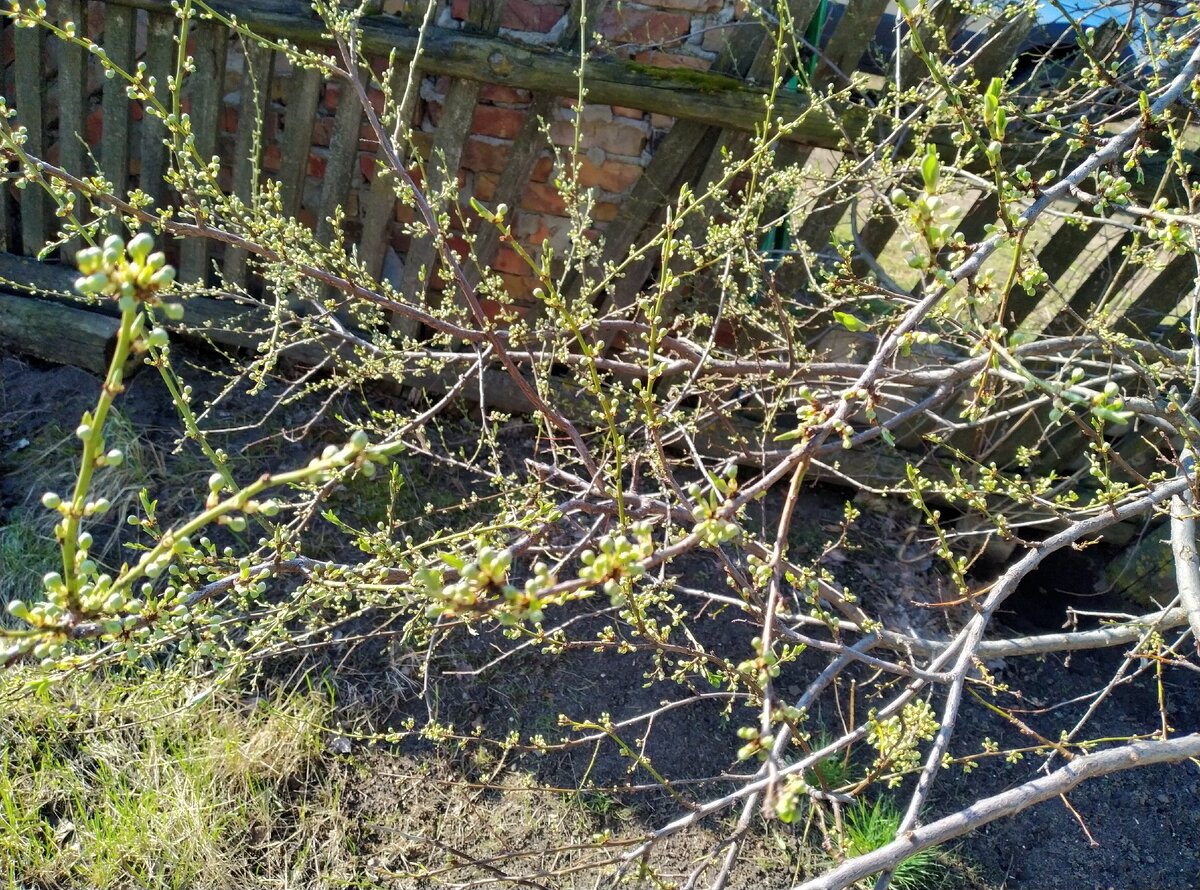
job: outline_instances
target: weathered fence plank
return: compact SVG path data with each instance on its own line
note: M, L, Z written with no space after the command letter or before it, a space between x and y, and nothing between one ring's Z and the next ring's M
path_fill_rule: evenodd
M352 179L356 169L363 112L362 106L351 96L347 96L344 101L339 101L335 114L317 211L316 234L318 240L324 243L331 243L336 239L340 242L344 233L335 232L331 219L348 196ZM363 72L359 76L369 77L369 73Z
M422 39L417 29L390 15L363 16L361 49L369 55L387 56L394 50L398 61L411 61L421 44L421 68L428 73L567 96L576 94L579 80L577 53L535 46L471 31L429 27ZM727 75L689 70L658 68L634 62L611 59L589 59L586 67L589 102L630 106L720 127L752 132L764 119L763 101L769 91ZM316 15L299 7L263 0L217 0L211 4L218 11L237 16L239 22L266 36L284 37L295 42L330 45L329 31ZM827 147L837 147L845 129L854 132L866 117L850 108L835 121L822 114L810 114L787 139ZM800 96L781 94L771 115L798 120L809 104ZM169 11L169 0L119 0L127 5L159 11ZM814 9L818 0L794 0Z
M292 85L286 100L286 106L283 118L283 131L279 179L282 209L285 216L296 217L303 202L303 184L307 174L314 126L317 115L317 107L325 80L319 71L308 68L297 68L293 65Z
M819 58L814 72L813 89L823 89L831 83L842 79L855 69L868 50L878 24L888 4L879 0L866 0L866 2L849 4ZM850 203L849 198L832 202L831 208L810 212L796 233L795 241L806 243L818 250L827 245L831 234ZM783 146L776 152L779 165L803 166L812 154L812 148L793 145ZM799 269L781 269L783 279L780 283L784 289L797 288L800 275ZM781 202L791 198L785 195L768 207L765 215L768 219L778 217L786 209Z
M1189 253L1170 258L1163 268L1148 282L1136 301L1124 310L1119 328L1132 335L1148 337L1184 300L1197 298L1195 293L1198 277L1197 256ZM1178 339L1168 334L1168 340Z
M48 146L46 119L45 34L41 28L16 28L13 35L15 56L14 61L15 91L17 121L26 128L25 150L36 156L44 157ZM49 237L51 220L50 198L37 183L31 183L23 191L20 203L23 252L28 255L37 255Z
M102 89L102 131L100 151L101 168L105 177L113 186L116 195L123 197L127 194L130 160L131 107L126 91L127 85L124 79L118 75L105 78ZM119 69L129 72L134 66L135 10L107 3L104 10L104 32L103 43L110 62ZM124 234L120 218L114 215L109 221L108 230L113 233Z
M151 197L157 207L163 207L167 200L167 187L165 179L167 173L168 149L165 141L168 135L165 123L156 115L146 112L142 119L141 163L139 171L139 188ZM169 109L170 103L168 80L174 74L177 46L174 40L176 21L174 16L162 13L151 13L148 21L145 60L148 75L155 79L155 97Z
M223 102L224 77L228 45L228 36L225 27L209 21L191 22L191 28L196 37L193 53L195 71L185 79L184 92L190 103L190 116L196 151L201 163L207 163L216 153L218 130ZM183 281L202 282L207 278L210 244L208 239L194 238L185 241L181 247L180 276Z
M87 84L87 52L84 47L64 41L57 41L58 69L56 92L58 129L59 162L66 170L79 177L86 173L87 147L85 143L85 108ZM79 28L86 28L86 9L83 0L60 0L58 9L61 23L73 22ZM82 246L82 241L77 237L69 240L62 249L61 258L68 263L73 262L75 254ZM74 216L82 222L86 209L80 195L76 194Z
M232 176L232 193L249 208L259 182L263 127L268 103L275 55L273 51L257 43L242 41L245 59L235 142ZM231 248L225 252L224 280L237 287L245 286L247 270L247 254L243 249Z
M1058 282L1071 266L1077 262L1080 255L1097 235L1095 224L1085 227L1064 222L1037 254L1037 260L1051 283ZM1030 295L1020 288L1012 290L1008 297L1005 324L1014 329L1023 324L1043 300L1043 295L1040 291Z
M431 201L440 201L448 183L457 180L463 150L470 133L482 85L478 80L457 79L452 82L445 98L431 153L424 165L425 187ZM402 289L406 299L422 304L439 264L438 247L431 232L414 238L406 257ZM468 25L485 33L494 33L498 28L503 6L494 0L471 0L468 9ZM458 213L457 198L452 198L451 215ZM450 188L451 193L457 194L457 188Z

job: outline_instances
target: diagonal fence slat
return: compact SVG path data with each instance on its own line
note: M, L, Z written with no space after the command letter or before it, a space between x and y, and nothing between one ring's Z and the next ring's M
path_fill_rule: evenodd
M461 159L472 125L482 86L480 81L461 79L453 80L446 95L432 150L424 166L426 192L432 201L440 201L448 183L457 179ZM438 247L431 233L415 235L406 257L401 291L408 300L423 304L439 264ZM468 9L468 23L483 33L493 33L498 29L503 5L495 0L471 0ZM452 217L458 214L458 207L451 207Z
M497 184L494 203L516 208L530 180L537 162L547 145L543 122L551 113L558 97L551 93L539 92L531 95L524 121L515 141L506 166ZM578 41L581 22L594 23L608 4L608 0L574 0L568 12L568 23L558 42L559 47L570 47ZM474 244L474 261L467 269L468 279L474 284L479 282L482 270L489 267L500 246L500 232L494 225L482 226L476 237Z

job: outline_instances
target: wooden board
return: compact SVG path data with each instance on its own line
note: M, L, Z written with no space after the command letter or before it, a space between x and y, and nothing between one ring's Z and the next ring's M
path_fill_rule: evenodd
M195 38L193 55L195 70L185 79L184 94L190 104L190 116L196 151L204 164L216 154L218 130L224 97L224 76L227 53L228 34L223 26L207 21L194 22L190 25ZM209 273L209 257L214 248L208 239L193 238L185 241L181 248L179 275L182 281L204 283Z
M245 59L232 171L232 193L248 207L252 204L259 182L263 127L270 98L270 88L275 53L259 44L242 41ZM241 249L231 248L226 251L224 270L224 281L235 287L245 287L247 273L247 253Z
M169 78L174 75L178 47L175 40L176 20L172 15L151 12L147 28L147 42L145 60L148 74L156 79L155 96L165 107L170 108ZM151 197L157 207L166 206L168 191L165 180L168 162L167 131L165 124L153 114L144 113L142 121L141 162L139 170L139 188Z
M15 57L14 62L16 121L26 129L25 151L36 157L45 157L48 147L46 115L45 31L40 28L15 28L13 35ZM22 191L20 200L22 245L25 255L37 255L49 238L52 214L50 197L36 183L31 183Z
M103 124L100 151L101 170L117 196L124 198L128 191L130 164L131 104L128 98L124 79L119 76L105 77L102 88L102 110ZM134 65L135 11L113 4L106 4L104 11L104 34L102 40L106 53L113 64L124 71L133 71ZM108 232L124 236L125 232L118 216L109 219Z
M283 133L279 178L282 209L285 216L296 217L303 202L303 184L308 172L313 130L317 115L317 107L325 80L319 71L305 68L299 69L293 68L282 121Z
M88 53L85 48L63 41L57 41L58 71L55 96L58 113L58 132L59 162L69 172L77 176L87 175L87 148L84 141L86 131L85 126ZM86 28L85 7L83 0L59 0L58 9L60 25L70 21L80 28ZM73 263L76 252L82 247L82 240L76 237L65 243L60 255L65 262ZM75 194L75 217L82 222L86 219L86 206L81 201L81 195Z

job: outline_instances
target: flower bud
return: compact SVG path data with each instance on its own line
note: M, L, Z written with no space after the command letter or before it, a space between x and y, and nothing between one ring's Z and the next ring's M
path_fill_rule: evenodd
M127 251L134 262L139 263L143 263L153 248L153 238L147 233L140 233L128 242L127 247Z

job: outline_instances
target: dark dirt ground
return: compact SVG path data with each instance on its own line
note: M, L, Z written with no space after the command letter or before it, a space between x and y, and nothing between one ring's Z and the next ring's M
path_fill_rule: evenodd
M457 856L458 863L517 850L550 848L606 831L617 837L668 821L685 811L662 790L620 794L607 787L653 783L612 745L585 745L536 757L471 748L446 758L418 741L391 748L338 741L334 768L354 775L343 804L360 824L363 871L392 886L427 886L471 876L487 885L490 865L480 865L421 880L395 877ZM984 829L953 847L935 886L985 890L1087 888L1178 890L1200 887L1200 768L1189 764L1130 772L1086 784L1069 796L1073 813L1061 802L1048 803ZM511 730L557 738L559 713L583 719L605 712L616 722L690 693L672 684L628 682L648 667L640 655L621 659L584 650L547 660L530 648L477 675L466 674L496 657L504 640L466 636L443 647L430 688L422 698L410 679L415 653L335 647L315 657L337 670L338 698L379 728L430 711L443 721L501 736ZM81 412L93 404L98 380L77 368L41 366L9 356L0 361L0 522L13 522L40 494L42 454L69 436ZM868 504L852 538L857 550L835 552L829 564L837 576L862 594L868 610L906 616L924 633L943 631L940 613L910 607L913 601L937 601L946 585L936 565L902 548L908 520L891 507ZM1029 730L1053 738L1077 719L1122 664L1121 651L1016 659L994 667L999 680L1024 696L1006 698ZM738 766L731 760L738 720L724 716L720 702L704 701L656 717L644 753L687 799L708 800L730 786L719 777ZM1192 672L1167 668L1161 677L1162 712L1154 669L1117 688L1089 725L1088 737L1107 738L1154 732L1165 715L1178 734L1200 728L1200 685ZM135 431L165 457L147 483L168 486L207 470L187 445L181 458L168 455L179 426L160 379L149 369L134 378L119 405ZM800 841L800 829L775 824L757 829L730 887L785 887L821 857ZM1041 760L1032 755L1017 764L987 757L969 776L956 766L944 772L926 818L936 817L1032 778ZM1059 587L1090 590L1093 565L1081 557L1049 565L1027 585L1021 610L1005 618L1020 633L1055 626L1063 605L1052 594ZM1029 735L968 697L951 750L958 756L979 752L986 737L1006 748L1031 744ZM799 558L826 539L840 522L847 491L817 487L807 489L793 541ZM299 457L317 450L310 442L284 443L251 429L227 436L224 444L246 462ZM745 649L754 630L722 615L700 623L703 643L733 651ZM725 823L716 821L673 845L662 866L668 874L720 838ZM254 399L233 397L212 422L233 426L272 405L271 389ZM869 677L860 670L818 707L815 717L837 727L843 719L851 680ZM693 587L724 588L716 562L698 557L681 566ZM780 679L786 692L797 692L824 664L814 651ZM542 853L514 870L560 866L568 855ZM530 781L562 789L595 786L586 795L527 791ZM426 490L465 485L459 478L419 477ZM558 878L547 886L593 886L591 876ZM292 425L304 416L300 408L283 410L279 422ZM387 672L389 689L380 691L379 676ZM201 394L216 384L193 381ZM870 701L857 701L860 719Z

